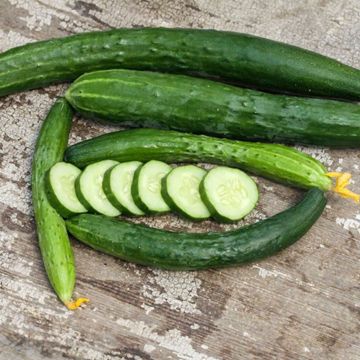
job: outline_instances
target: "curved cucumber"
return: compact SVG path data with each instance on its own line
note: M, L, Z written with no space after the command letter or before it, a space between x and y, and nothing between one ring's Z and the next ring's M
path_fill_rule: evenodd
M103 178L106 171L116 165L117 161L107 160L103 160L87 166L78 178L75 183L76 194L81 203L90 211L113 217L120 215L120 211L112 205L106 196L103 190Z
M62 302L69 305L74 287L75 283L75 270L74 259L72 250L67 233L64 221L56 211L49 203L46 195L45 184L45 175L50 168L56 163L62 160L65 148L66 148L72 119L72 112L70 107L64 99L60 99L54 104L44 122L37 140L35 152L32 167L32 195L35 218L40 248L45 268L50 282L56 293Z
M45 180L47 195L50 203L62 217L69 217L79 213L87 212L87 210L77 198L75 190L75 179L81 174L81 170L69 163L61 162L57 163L47 172Z
M209 218L211 214L201 199L199 189L200 183L207 173L205 170L193 165L188 165L184 166L180 166L173 169L162 181L162 194L164 199L171 209L188 218L195 220L203 220Z
M270 218L237 230L221 233L199 233L171 232L94 215L85 214L74 217L66 221L67 229L74 237L95 249L115 256L127 261L165 269L180 270L194 270L230 266L259 259L273 254L291 245L305 234L321 215L326 203L326 199L323 192L317 189L311 189L298 204Z
M151 129L137 129L110 133L70 146L66 151L65 156L66 160L81 168L94 162L105 159L112 159L120 162L137 160L142 162L154 159L169 163L180 162L207 162L241 168L245 170L274 180L303 188L317 187L326 191L332 187L332 180L327 176L325 167L318 161L309 156L294 149L281 145L236 141L170 131Z
M294 97L269 94L193 77L129 70L108 70L85 74L72 84L65 95L67 99L77 111L91 118L99 118L137 127L151 127L176 130L232 138L292 143L323 145L334 147L358 147L360 143L360 106L354 104L331 100Z
M134 174L131 191L133 199L136 205L146 213L151 214L159 214L168 212L170 209L166 202L165 202L161 193L161 181L171 170L171 166L161 161L151 160L137 169Z
M226 167L217 167L212 169L211 169L203 179L200 185L200 190L201 198L211 212L212 216L221 221L236 221L241 219L249 213L255 206L258 200L258 190L255 182L246 174L240 170Z
M207 75L235 80L247 85L255 86L259 88L314 96L317 95L356 100L360 100L360 71L329 58L297 47L246 34L210 30L186 29L143 28L141 29L119 29L110 31L86 33L68 37L34 43L19 47L0 54L0 96L24 90L43 86L57 82L71 80L86 72L103 69L122 68Z
M136 206L131 194L131 188L133 181L135 171L143 164L137 161L131 161L116 165L105 172L103 183L103 189L106 196L113 206L120 210L123 213L129 215L135 215L139 216L144 215L144 212Z

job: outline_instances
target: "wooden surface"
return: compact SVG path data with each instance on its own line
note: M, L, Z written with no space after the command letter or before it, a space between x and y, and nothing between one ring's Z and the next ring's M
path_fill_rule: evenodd
M67 311L56 298L47 282L38 249L30 200L30 164L36 136L43 118L57 95L67 87L63 85L0 98L0 360L36 359L180 359L184 360L237 359L360 359L360 207L330 194L326 212L306 237L280 254L255 264L224 270L175 273L135 266L95 252L74 241L77 270L76 295L87 295L92 301L87 307L75 312ZM179 26L223 29L251 33L288 42L332 56L353 66L360 67L360 2L356 0L267 1L263 0L108 0L0 0L0 51L28 42L90 30L124 26ZM299 197L300 192L259 179L261 202L248 221L253 221L273 214L287 207ZM307 152L316 157L332 170L344 170L353 172L353 189L360 189L360 154L358 150L348 151L308 148ZM193 224L169 216L145 220L155 226L171 228L184 228L202 231L218 227L210 222ZM77 118L73 127L72 143L110 129Z

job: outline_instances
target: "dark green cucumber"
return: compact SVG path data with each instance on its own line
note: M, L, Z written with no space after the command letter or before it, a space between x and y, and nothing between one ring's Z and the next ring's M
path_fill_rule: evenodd
M238 141L208 137L203 135L195 135L172 131L152 129L135 129L110 133L70 146L66 151L65 160L81 168L89 164L105 159L112 159L120 162L137 160L143 162L151 160L160 160L168 163L181 162L207 162L241 168L248 171L274 180L303 188L317 187L326 191L330 189L333 181L326 175L326 169L320 162L305 154L294 149L281 145Z
M144 265L173 270L193 270L231 266L259 259L273 254L291 245L305 234L321 215L326 204L326 199L323 192L318 189L311 189L298 204L272 217L254 224L232 231L220 233L196 233L174 232L165 231L123 221L114 220L106 217L86 214L77 216L66 221L67 229L74 237L95 249L120 258L124 260Z
M106 70L83 75L71 85L66 94L66 98L77 111L91 118L99 118L137 127L151 127L176 130L231 138L322 145L334 147L360 147L360 105L331 100L294 97L270 94L224 84L208 80L179 75L130 70Z
M66 304L70 303L75 282L75 272L74 259L72 250L67 233L64 221L56 211L49 203L46 195L45 182L45 176L48 170L56 163L62 160L64 152L66 148L72 119L72 111L66 100L60 99L55 104L50 111L42 126L36 145L32 168L32 196L37 230L40 248L42 255L45 268L50 282L60 300Z
M12 49L0 55L0 96L20 91L44 86L57 82L71 80L86 72L103 69L122 68L205 75L235 80L247 85L255 86L259 88L314 96L316 95L354 100L360 100L360 71L330 58L293 46L246 34L211 30L187 29L144 28L140 29L120 29L104 32L94 32L34 43Z

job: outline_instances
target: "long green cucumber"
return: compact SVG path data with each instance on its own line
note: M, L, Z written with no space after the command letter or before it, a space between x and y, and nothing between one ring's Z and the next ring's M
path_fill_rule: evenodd
M40 87L58 82L71 80L86 72L103 69L122 68L204 75L229 79L260 88L306 95L314 95L355 100L360 100L360 71L335 60L310 51L282 43L246 34L211 30L187 29L144 28L140 29L119 29L110 31L86 33L63 38L38 42L15 48L0 54L0 96L28 89Z
M132 70L106 70L83 75L71 85L66 94L66 98L77 111L89 117L105 119L138 127L152 127L177 130L232 138L321 145L336 147L360 147L360 105L331 100L305 98L270 94L237 87L204 79L200 79L182 75L166 74Z
M274 216L260 222L232 231L220 233L190 233L165 231L123 221L116 220L101 216L85 214L74 217L66 221L67 229L74 237L95 249L120 258L124 260L144 265L173 270L193 270L231 266L259 259L273 254L291 245L305 234L321 215L326 204L326 199L323 192L318 189L311 189L298 204Z
M42 126L40 133L38 137L32 167L32 197L39 244L45 268L50 282L54 290L62 302L71 309L76 308L76 302L72 302L71 299L75 283L75 270L73 253L66 229L65 222L50 204L47 198L45 186L45 177L48 170L56 163L62 160L67 145L72 119L72 111L65 99L59 99L52 107Z
M278 181L303 188L317 187L325 191L331 188L332 181L326 174L326 169L320 162L305 154L289 147L281 145L238 141L208 137L203 135L195 135L173 131L153 129L135 129L110 133L84 141L69 147L65 153L65 160L81 168L89 164L105 159L112 159L120 162L137 160L138 161L160 160L168 163L179 162L206 162L238 167L253 173Z

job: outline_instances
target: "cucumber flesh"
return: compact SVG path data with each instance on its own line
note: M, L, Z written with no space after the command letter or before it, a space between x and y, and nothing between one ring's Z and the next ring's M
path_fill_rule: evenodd
M203 180L200 186L200 192L202 199L213 215L213 217L221 221L235 221L239 220L249 213L255 206L258 200L258 190L256 184L249 176L239 169L224 167L218 167L209 171Z
M105 172L110 168L119 163L112 160L104 160L87 166L76 181L76 193L79 199L85 207L89 208L90 211L96 212L107 216L114 217L120 215L120 211L112 205L110 201L107 198L103 190L102 185Z
M132 188L132 194L135 204L146 213L153 213L151 214L164 213L170 211L170 208L164 200L161 193L161 180L173 169L169 165L163 162L155 160L151 160L138 169L135 173Z
M103 182L103 188L104 192L111 203L124 214L140 216L145 214L135 203L131 194L131 187L135 171L143 164L137 161L131 161L116 165L112 168L106 171Z
M61 216L65 217L69 217L79 213L84 213L88 211L77 198L75 190L75 179L81 174L81 170L71 164L63 162L57 162L48 172L46 178L46 188L49 201Z
M193 220L201 220L209 218L211 214L201 199L199 189L200 183L206 174L205 170L193 165L188 165L186 166L181 166L173 169L163 180L162 193L165 200L171 209Z

